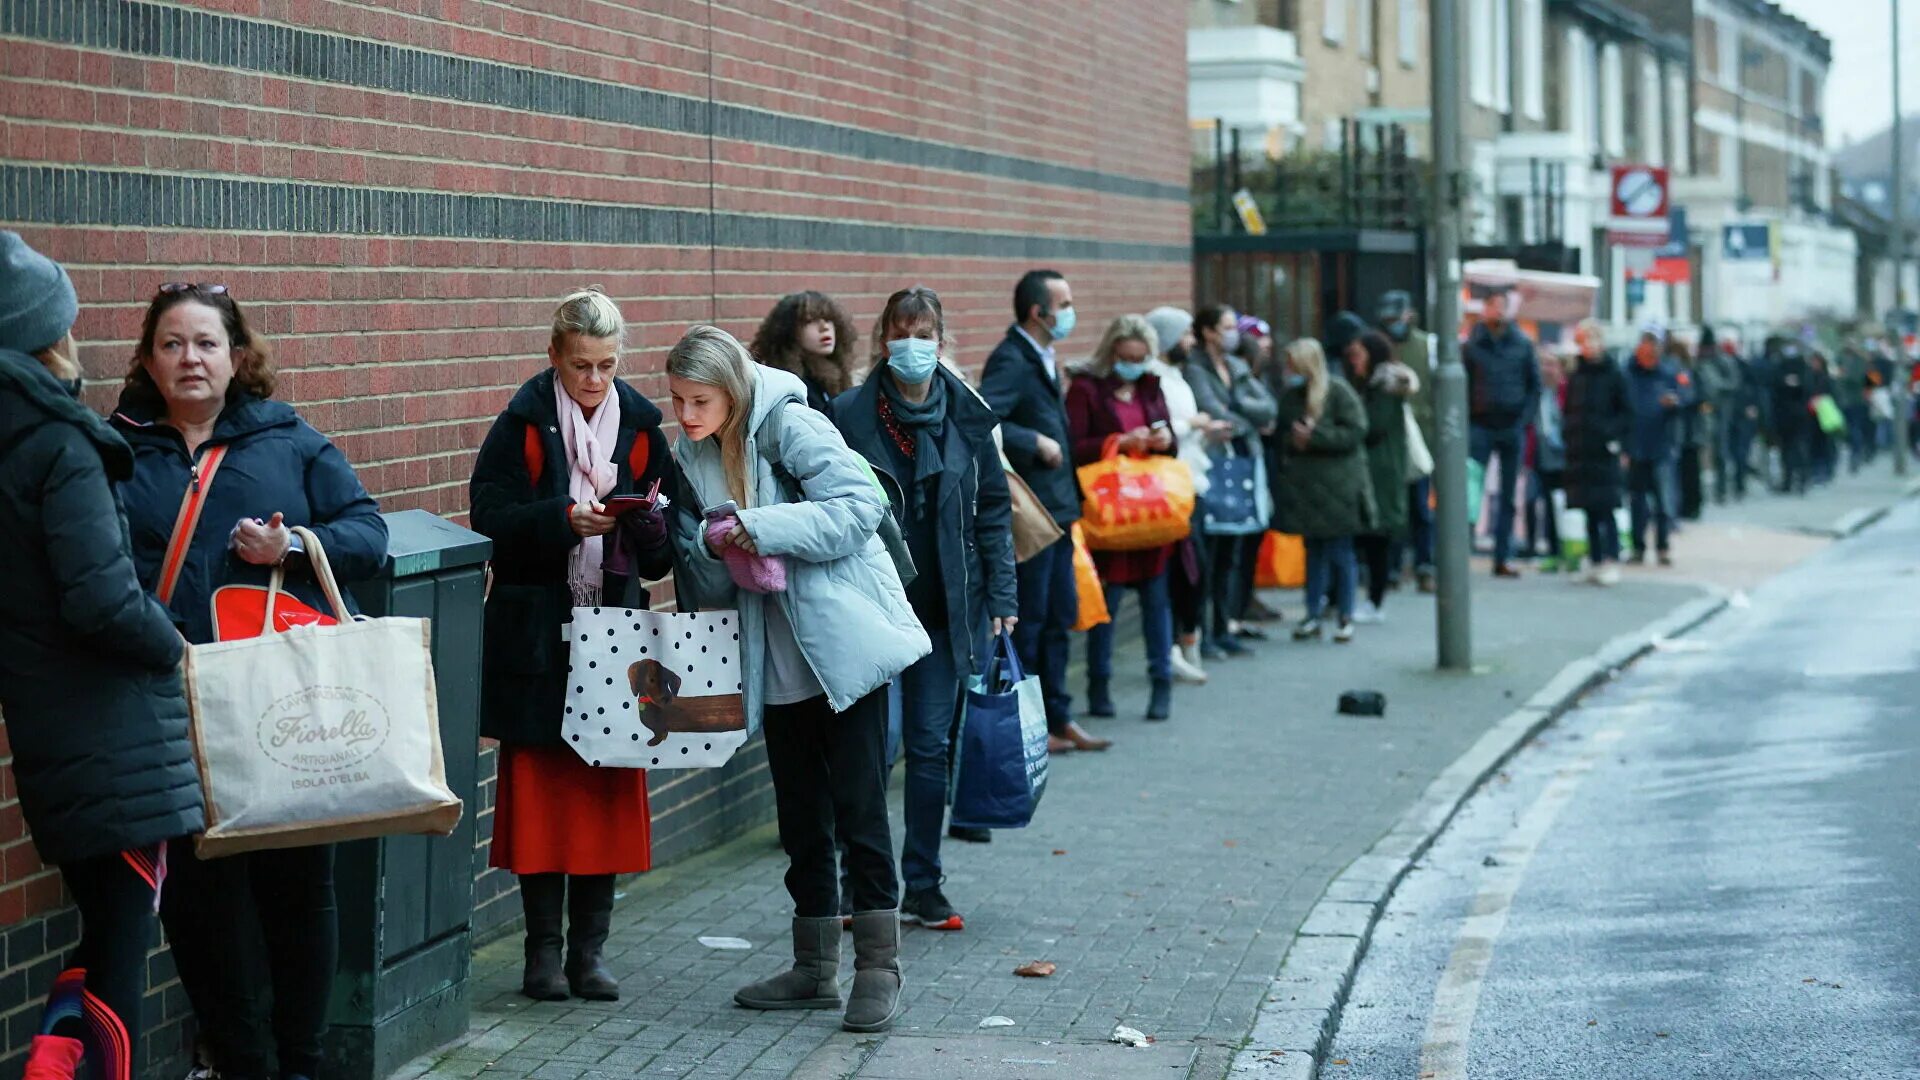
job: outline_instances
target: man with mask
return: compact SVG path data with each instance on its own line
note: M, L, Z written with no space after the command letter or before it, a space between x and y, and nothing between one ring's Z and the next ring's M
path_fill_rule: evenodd
M1069 440L1057 344L1073 332L1076 316L1069 282L1056 270L1038 269L1027 272L1017 283L1013 298L1015 321L986 362L979 391L999 417L1005 454L1012 465L1064 531L1081 516L1079 491L1073 465L1064 452ZM1069 534L1017 566L1018 621L1013 638L1023 666L1041 680L1053 752L1107 749L1111 740L1094 738L1073 722L1066 678L1070 632L1079 614L1072 559L1073 545Z
M1481 322L1475 327L1463 349L1469 392L1470 455L1484 467L1497 455L1499 485L1494 514L1494 577L1519 578L1519 570L1510 564L1517 483L1521 470L1526 427L1536 408L1542 387L1533 343L1507 318L1507 293L1498 290L1484 298Z
M1418 331L1418 318L1409 293L1404 290L1390 290L1382 295L1377 312L1378 325L1394 345L1395 359L1414 372L1419 382L1418 390L1406 402L1429 450L1436 444L1435 412L1430 335ZM1433 524L1430 474L1414 478L1408 485L1408 539L1412 548L1413 564L1419 591L1430 594L1435 591ZM1397 574L1402 561L1397 552L1392 562Z
M1676 365L1662 357L1664 332L1657 326L1644 327L1627 373L1627 399L1630 422L1627 450L1633 562L1644 563L1646 556L1646 537L1649 520L1653 523L1658 560L1661 566L1671 566L1670 535L1676 510L1674 485L1665 482L1665 472L1680 453L1676 436L1682 409L1690 404L1691 392Z
M1774 437L1779 448L1782 474L1781 491L1805 496L1810 478L1811 460L1811 441L1819 428L1807 409L1811 396L1812 371L1798 343L1782 337L1778 345L1777 358L1768 376Z

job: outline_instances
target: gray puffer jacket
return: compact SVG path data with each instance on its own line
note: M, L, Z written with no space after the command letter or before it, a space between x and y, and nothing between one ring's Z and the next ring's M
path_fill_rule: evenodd
M756 364L754 395L746 428L745 460L751 471L750 499L739 518L762 554L785 556L787 587L784 593L762 595L738 589L705 543L702 510L731 499L717 437L695 442L681 435L673 451L685 478L688 499L673 516L678 554L676 584L683 610L736 609L740 613L745 706L750 731L758 729L762 713L767 602L782 604L801 651L836 712L843 711L931 652L931 642L907 601L896 569L876 531L889 506L830 421L807 405L805 386L797 376ZM772 460L802 489L792 493L773 470Z

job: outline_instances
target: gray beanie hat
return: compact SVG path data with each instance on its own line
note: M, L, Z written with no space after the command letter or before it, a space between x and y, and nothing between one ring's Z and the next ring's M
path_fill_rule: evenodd
M1146 314L1145 318L1154 331L1157 339L1159 351L1163 356L1176 345L1192 325L1193 317L1186 311L1170 306L1163 306L1154 309Z
M59 343L71 329L77 318L77 295L66 271L58 264L33 250L16 232L0 231L0 347L32 355Z

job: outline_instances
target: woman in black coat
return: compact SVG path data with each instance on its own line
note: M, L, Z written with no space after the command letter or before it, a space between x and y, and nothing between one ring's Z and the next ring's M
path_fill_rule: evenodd
M1605 351L1603 326L1591 318L1581 323L1576 334L1581 359L1567 380L1563 410L1563 433L1566 456L1565 484L1568 506L1584 512L1591 565L1588 581L1609 586L1620 579L1616 564L1620 557L1620 543L1615 513L1620 504L1622 480L1620 454L1631 425L1626 378L1617 364Z
M70 1078L84 1053L95 1077L124 1077L141 1056L140 1023L155 894L169 841L203 828L202 798L187 736L187 710L177 669L184 645L164 609L142 590L130 556L127 525L112 485L132 474L133 458L126 444L71 395L79 376L68 331L78 306L66 273L9 233L0 233L0 524L0 679L0 696L22 811L43 863L57 865L82 917L82 937L66 969L57 978L26 1066L27 1076Z
M644 770L589 766L561 738L568 666L560 632L575 606L647 607L640 580L663 578L671 568L671 546L658 511L609 516L604 499L646 493L657 482L669 498L679 490L657 407L617 377L625 326L617 305L596 287L570 294L554 314L548 367L520 387L483 442L470 487L473 528L493 539L493 581L486 608L482 688L482 734L502 744L490 864L517 874L526 918L524 994L537 1000L615 1000L619 987L601 960L612 911L615 875L649 869L649 819ZM563 909L567 915L565 964L561 959Z
M386 522L342 453L286 404L271 399L275 382L267 350L224 285L164 284L150 303L113 424L134 450L134 474L124 487L135 561L143 584L160 598L190 644L255 635L259 624L217 627L212 609L217 592L225 586L266 586L275 566L285 566L287 594L277 607L282 624L319 620L328 607L290 527L305 526L321 540L337 580L348 583L377 576L388 557ZM216 1065L225 1078L317 1076L338 949L332 844L319 844L200 860L183 844L172 856L161 910L178 968ZM191 526L178 552L169 549L178 520Z

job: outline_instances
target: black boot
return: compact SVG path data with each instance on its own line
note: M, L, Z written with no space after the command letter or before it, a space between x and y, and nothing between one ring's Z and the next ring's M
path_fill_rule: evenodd
M612 1001L619 999L619 986L604 964L602 954L609 933L614 891L614 875L569 876L568 915L568 953L565 969L566 981L573 994L585 1000Z
M523 995L538 1001L559 1001L568 998L568 984L562 974L563 914L566 890L566 875L558 873L518 875L526 926Z
M1150 701L1146 714L1146 719L1156 721L1169 719L1171 715L1171 702L1172 684L1170 679L1156 679L1152 681Z
M1110 696L1109 678L1090 676L1088 682L1086 714L1093 717L1111 718L1117 714Z

